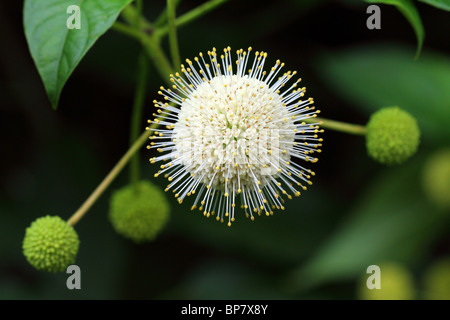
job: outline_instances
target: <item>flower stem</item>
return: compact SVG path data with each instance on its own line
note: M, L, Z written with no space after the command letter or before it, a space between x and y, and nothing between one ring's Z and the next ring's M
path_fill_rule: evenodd
M146 51L149 57L153 62L158 72L167 83L171 84L168 77L169 74L175 72L161 47L160 42L161 37L170 32L170 43L173 62L175 66L179 66L180 62L178 46L176 36L176 28L192 21L202 16L229 0L210 0L195 8L183 15L175 19L175 7L180 0L168 0L168 6L166 12L167 17L169 21L169 25L157 28L144 18L141 13L142 7L139 3L137 8L132 5L127 6L122 12L121 16L129 25L116 21L113 25L113 29L126 35L139 40ZM162 17L157 19L162 22L165 18Z
M172 60L173 66L178 69L181 63L178 44L176 28L175 23L176 14L175 13L175 0L167 0L167 11L169 31L169 41Z
M141 29L141 23L143 15L143 0L135 0L136 10L135 16L134 17L133 24L136 29Z
M154 29L153 25L142 16L142 5L138 4L138 8L132 5L127 6L122 12L121 17L129 24L125 24L117 21L113 24L112 28L117 31L133 38L139 41L152 61L161 77L169 84L171 84L169 80L169 74L173 72L173 68L161 47L160 42L160 38L153 33Z
M112 29L135 39L139 41L145 50L148 56L153 62L158 72L163 79L169 84L171 84L169 80L169 74L173 73L173 69L167 57L161 47L158 40L153 36L149 36L141 31L133 27L117 21L113 24Z
M164 25L167 21L168 16L167 7L165 11L164 9L162 12L154 22L153 25L156 27L154 28L158 28ZM175 6L175 8L179 4L181 0L174 0Z
M137 140L141 127L143 108L144 103L145 99L147 82L149 65L148 67L148 60L145 54L141 53L138 58L138 72L137 83L132 112L130 131L130 147ZM130 164L130 181L135 187L140 179L140 163L138 153L132 157Z
M357 125L343 122L333 120L318 117L314 118L311 118L303 120L307 123L315 123L319 122L321 127L351 134L358 135L365 135L366 133L366 127L361 125Z
M123 34L135 39L139 41L141 40L142 34L139 30L123 23L118 21L117 21L112 25L112 29Z
M124 9L121 14L121 17L129 24L138 27L139 30L147 33L151 33L154 29L152 24L142 15L142 10L143 4L138 2L136 7L132 5L131 4L124 8Z
M147 140L151 133L151 131L145 130L118 162L93 192L85 201L77 211L68 219L67 223L73 227L84 215L91 207L107 188L125 166L136 152Z
M229 0L210 0L179 17L175 21L175 27L179 27L192 21L202 16ZM155 30L155 34L159 37L163 36L169 32L169 28L167 25L162 27Z
M167 57L161 47L159 41L153 37L142 35L141 42L144 48L148 55L152 60L154 65L159 73L161 77L167 84L172 85L169 79L169 75L174 72L172 67Z

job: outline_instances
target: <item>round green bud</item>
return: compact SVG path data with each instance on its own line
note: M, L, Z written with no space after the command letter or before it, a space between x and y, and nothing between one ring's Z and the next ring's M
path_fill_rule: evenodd
M365 275L360 283L359 283L357 295L359 299L364 300L410 300L415 299L414 279L410 271L401 264L391 262L379 265L380 275L379 279L380 281L380 289L375 288L369 289L367 285L367 281L371 274Z
M428 157L425 162L422 173L422 184L425 193L430 200L439 207L443 209L450 209L450 150L449 148L437 151Z
M446 258L434 263L426 272L424 278L423 286L424 294L424 298L430 300L450 300L450 258Z
M366 145L369 156L378 162L383 164L390 165L400 164L404 162L416 152L419 144L420 132L416 119L407 112L395 106L383 108L374 113L367 124Z
M37 269L42 271L55 272L65 271L69 265L74 264L79 246L79 239L77 234L73 227L59 217L49 215L36 219L26 230L23 242L23 253L29 263Z
M161 189L147 181L141 181L135 185L131 184L120 189L114 192L111 198L110 203L109 219L116 232L127 238L132 240L137 243L153 240L167 223L170 209L169 204L164 193Z

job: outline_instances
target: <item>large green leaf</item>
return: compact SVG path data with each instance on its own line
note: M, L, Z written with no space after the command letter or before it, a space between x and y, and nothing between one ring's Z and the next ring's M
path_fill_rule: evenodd
M405 17L409 22L413 28L417 39L417 43L416 58L418 58L420 54L424 41L425 33L420 16L414 4L411 0L365 0L366 2L373 3L380 3L394 5Z
M347 99L356 107L371 113L385 106L397 105L409 112L417 118L424 140L435 143L447 142L450 135L450 58L436 53L424 52L419 60L411 59L408 48L391 45L387 46L371 45L338 52L328 53L317 60L317 67L322 78L328 87Z
M418 0L425 3L426 3L435 7L443 10L450 11L450 0Z
M30 52L38 70L53 108L57 108L61 91L68 78L83 57L101 35L105 33L115 21L124 7L133 0L91 0L87 1L79 0L24 0L24 29ZM67 12L67 8L72 5L77 5L80 9L81 29L67 29L67 20L73 15Z
M385 173L376 179L343 222L311 259L293 274L290 284L300 288L305 288L335 281L355 279L364 274L369 265L382 263L388 261L395 261L408 264L418 262L425 257L428 249L438 235L443 231L444 221L448 221L445 215L433 210L423 195L420 186L420 180L417 174L421 167L421 157L416 159L401 167L386 169Z

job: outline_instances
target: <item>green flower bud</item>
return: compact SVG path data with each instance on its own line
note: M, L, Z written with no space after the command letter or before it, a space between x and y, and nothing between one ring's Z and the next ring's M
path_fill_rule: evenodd
M442 149L429 156L425 162L422 174L422 179L424 191L430 200L442 209L450 209L450 149Z
M410 114L397 107L387 107L379 110L372 115L367 125L366 145L369 156L378 162L388 165L400 164L404 162L416 152L419 144L420 132L417 122Z
M147 181L141 181L135 186L131 184L113 193L110 203L109 219L117 233L138 243L153 240L165 225L168 220L168 216L170 209L169 204L163 192L157 187Z
M27 228L23 242L23 253L29 263L39 270L51 272L60 272L65 270L69 265L74 264L79 246L79 239L77 234L73 227L57 216L45 216L37 219Z
M407 268L400 264L394 263L379 264L380 270L380 289L375 288L371 289L367 288L366 282L370 274L367 274L362 280L359 286L357 294L359 299L364 300L410 300L414 299L415 293L413 276Z
M446 258L434 263L425 273L423 286L424 292L424 298L431 300L450 300L450 258Z

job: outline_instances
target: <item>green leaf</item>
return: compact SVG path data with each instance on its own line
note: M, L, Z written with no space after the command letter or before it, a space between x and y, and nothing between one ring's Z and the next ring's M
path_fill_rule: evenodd
M386 169L366 191L337 229L327 240L314 256L299 269L294 272L290 281L292 285L305 289L336 281L357 279L364 274L369 265L392 261L407 264L417 262L426 255L436 236L443 232L445 216L433 210L421 192L420 180L417 174L421 167L421 158L417 158L400 167Z
M417 59L419 56L423 45L425 34L424 28L419 14L414 4L411 0L364 0L365 2L372 3L381 3L385 4L394 5L406 18L413 28L416 35L417 41L417 48L415 58Z
M450 11L450 0L418 0L422 2L430 5L443 10Z
M110 0L106 1L94 0L87 1L79 0L25 0L24 7L24 29L30 52L42 79L53 109L57 108L61 91L68 78L80 61L101 35L105 33L113 24L124 7L133 0ZM80 9L81 29L68 29L67 21L72 15L72 11L67 12L68 6L77 5Z
M353 106L371 113L382 107L396 105L414 115L419 123L423 138L429 142L438 143L446 143L450 134L450 59L446 56L427 51L423 53L421 59L415 61L410 57L408 48L392 45L387 46L379 45L371 45L340 52L328 53L317 60L316 65L323 80L328 87L351 102Z

